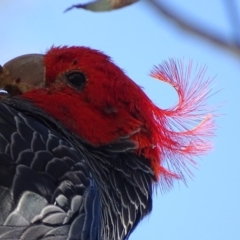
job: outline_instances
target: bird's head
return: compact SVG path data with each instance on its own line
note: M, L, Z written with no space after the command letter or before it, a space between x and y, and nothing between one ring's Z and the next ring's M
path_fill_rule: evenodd
M0 74L0 88L4 89L11 95L16 95L29 100L62 123L70 130L92 145L98 146L105 145L118 141L123 138L130 139L135 145L135 154L142 154L148 159L157 179L170 184L173 177L181 177L181 166L186 167L184 159L191 160L191 156L206 152L210 148L204 137L212 134L213 124L211 115L200 112L209 91L207 88L209 81L204 82L200 73L193 83L189 84L187 79L180 62L171 61L155 68L151 74L155 78L170 83L177 91L179 95L179 104L170 109L160 109L152 102L138 85L133 81L103 53L86 47L52 47L45 55L35 54L26 55L13 59L4 65ZM197 127L189 129L188 120L199 120Z

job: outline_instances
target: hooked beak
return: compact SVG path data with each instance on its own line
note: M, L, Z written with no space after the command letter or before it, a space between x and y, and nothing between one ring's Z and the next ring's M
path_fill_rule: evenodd
M8 95L9 96L15 96L20 95L30 90L43 87L45 84L45 72L43 58L44 60L44 55L38 54L27 54L15 58L9 61L2 66L0 64L0 96Z

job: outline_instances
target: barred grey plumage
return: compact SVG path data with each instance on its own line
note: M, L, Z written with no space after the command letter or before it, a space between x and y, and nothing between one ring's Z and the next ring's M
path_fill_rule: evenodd
M33 240L37 239L56 240L74 239L83 240L117 240L126 239L142 218L151 211L152 203L152 182L154 178L154 174L150 167L149 162L142 156L138 156L133 152L134 144L126 138L107 146L97 147L92 146L69 131L58 122L26 100L15 98L1 99L0 108L0 239L12 239Z

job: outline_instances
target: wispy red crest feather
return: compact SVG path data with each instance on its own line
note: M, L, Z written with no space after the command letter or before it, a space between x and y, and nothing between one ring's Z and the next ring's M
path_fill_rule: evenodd
M206 153L212 146L208 138L213 135L214 126L213 115L211 113L211 109L206 108L205 104L211 90L209 86L212 80L204 79L205 68L200 69L196 68L197 72L193 75L191 61L187 67L185 67L183 62L179 61L175 61L171 59L169 62L165 62L159 66L155 66L151 73L151 76L157 79L171 84L177 91L179 98L178 104L168 109L160 109L152 103L152 107L154 122L152 128L154 140L156 144L156 149L161 157L161 161L160 165L165 167L159 170L160 183L171 185L172 183L172 178L175 177L184 179L183 171L186 171L191 174L187 166L187 162L195 164L192 157Z

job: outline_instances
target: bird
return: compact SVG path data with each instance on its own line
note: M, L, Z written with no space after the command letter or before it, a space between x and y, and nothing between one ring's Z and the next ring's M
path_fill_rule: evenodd
M179 96L178 104L168 109L161 109L153 103L140 86L129 77L103 52L88 47L78 46L53 46L43 54L27 54L14 58L0 67L0 141L0 239L45 240L127 240L140 221L152 211L152 201L154 188L159 185L162 190L172 187L175 180L185 179L185 171L190 172L188 163L195 164L193 157L206 153L213 147L209 139L214 133L214 115L204 107L211 90L209 86L212 81L204 78L204 69L200 69L191 83L191 63L185 68L182 61L172 59L154 67L151 73L152 77L170 84L175 88Z

